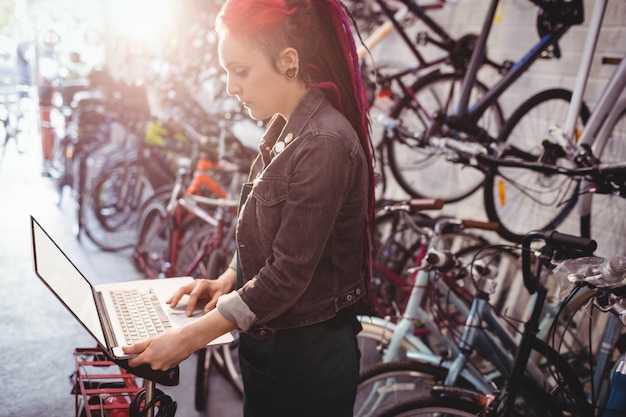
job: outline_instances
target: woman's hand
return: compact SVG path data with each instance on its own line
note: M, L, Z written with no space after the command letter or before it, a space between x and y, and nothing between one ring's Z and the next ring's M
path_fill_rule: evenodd
M204 314L215 308L219 296L229 293L234 288L236 279L236 272L230 268L215 280L203 279L197 279L189 284L178 289L167 302L172 308L176 307L178 303L184 295L188 294L189 298L186 311L187 316L191 316L196 306L200 300L209 300L204 307Z
M128 360L129 366L134 367L147 363L153 370L167 370L174 367L187 358L194 352L204 347L213 340L226 333L235 329L235 325L222 316L216 308L198 319L182 327L169 330L150 339L133 345L122 347L124 353L131 355L139 355Z
M196 349L193 345L184 342L180 328L167 331L145 341L137 343L131 346L123 347L124 353L139 356L129 359L128 363L132 368L143 364L149 364L152 369L156 371L160 370L165 371L174 367L191 355Z

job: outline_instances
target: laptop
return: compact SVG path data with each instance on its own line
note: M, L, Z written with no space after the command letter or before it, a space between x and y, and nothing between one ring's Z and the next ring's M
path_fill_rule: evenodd
M127 359L132 356L122 352L122 346L133 344L136 340L143 340L170 328L181 327L202 316L202 311L198 310L189 318L186 314L186 301L189 296L184 296L177 308L172 308L165 302L179 287L193 281L193 277L179 277L155 280L151 279L92 285L32 215L31 217L34 270L41 280L80 323L95 339L100 347L111 357L117 359ZM229 343L235 340L230 332L210 342L209 346ZM132 319L148 329L131 329L123 323ZM128 306L131 301L135 303L144 303L148 306Z

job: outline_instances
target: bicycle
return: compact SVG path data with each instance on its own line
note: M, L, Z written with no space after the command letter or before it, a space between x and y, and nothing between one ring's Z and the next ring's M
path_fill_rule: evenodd
M418 267L426 255L430 240L436 239L435 248L456 253L466 248L487 245L488 241L485 237L451 225L447 228L437 229L437 223L448 216L429 216L424 212L443 209L443 202L438 199L413 199L409 200L377 200L373 225L373 252L372 263L373 277L371 281L369 293L374 315L386 317L395 322L402 315L411 291L413 276L408 270L412 267Z
M73 229L76 238L80 240L85 229L85 223L83 214L87 192L93 181L99 174L102 167L109 164L111 160L119 158L114 151L124 151L128 146L127 140L129 136L119 134L123 122L122 115L113 109L119 108L122 104L117 98L94 91L82 91L76 93L69 105L63 107L66 118L65 134L55 141L52 162L50 172L58 193L57 206L61 207L66 188L68 188L75 204L76 217Z
M394 169L398 183L409 195L417 197L424 196L440 198L446 202L460 201L479 189L483 185L484 174L480 169L467 168L468 162L459 156L454 147L480 146L491 154L498 155L506 144L499 134L501 126L491 122L499 97L539 59L548 56L560 57L557 41L574 25L583 21L583 0L564 1L529 0L539 6L538 27L541 38L490 87L480 96L476 96L477 74L486 52L486 44L498 5L500 0L491 0L485 18L481 32L473 47L472 54L466 70L461 74L449 74L435 71L416 81L410 88L410 92L393 107L388 118L384 120L386 140L389 144L388 155L390 168Z
M171 149L153 144L146 140L146 129L150 120L143 104L126 99L129 94L137 101L137 96L131 91L122 91L124 136L113 153L100 160L97 174L92 176L85 185L84 197L78 207L78 230L84 230L86 236L103 251L118 251L131 248L137 241L136 223L141 205L162 186L173 183L175 175L171 166L174 151L184 152L185 143L189 139L177 137L172 141L183 149L175 147ZM102 148L98 155L101 156L113 150L110 146Z
M177 125L181 126L191 142L190 157L177 159L178 167L175 182L158 191L139 209L138 240L133 252L133 260L136 267L149 278L165 278L173 276L190 276L214 279L234 252L234 212L238 203L233 197L243 181L250 153L235 142L235 138L227 135L227 127L224 122L216 125L220 130L216 137L211 138L199 133L190 125L181 121L175 121ZM213 146L222 149L230 149L228 157L222 154L212 160L213 151L208 149ZM195 166L194 171L189 170L193 162Z
M453 273L439 280L434 279L438 274L437 268L446 269L449 265L429 265L428 262L434 262L444 256L441 251L448 253L454 243L461 245L456 248L458 254L465 252L465 256L486 245L478 239L461 233L466 228L493 230L497 225L492 223L444 217L431 221L432 231L418 225L411 219L411 204L406 201L387 206L387 210L403 217L407 227L412 227L415 234L427 234L428 240L423 244L426 249L419 257L412 253L403 267L409 268L408 281L404 281L404 287L399 293L403 295L402 302L407 306L398 305L394 307L402 313L398 318L388 315L384 318L373 316L359 316L363 329L358 337L361 354L361 369L365 370L378 363L402 359L410 351L426 352L439 358L432 346L438 345L438 350L455 349L442 331L433 314L424 303L430 299L426 289L431 287L445 296L447 303L452 306L461 318L465 317L469 311L468 306L472 298L467 289L454 284L454 280L460 278ZM372 290L374 294L389 290L384 286L390 284L375 270L375 285ZM514 271L515 263L502 257L496 261L501 262L503 275ZM443 324L458 327L460 320L453 325L454 320L444 319ZM414 268L416 259L421 259L420 264L421 268ZM410 288L410 296L406 294ZM399 244L393 240L393 245Z
M428 198L430 194L413 192L406 179L408 174L403 173L399 165L391 126L395 120L403 118L402 111L411 101L416 100L415 92L418 85L415 76L425 74L432 77L434 73L445 75L447 79L460 81L468 66L477 36L473 34L466 34L456 39L449 35L444 28L428 15L429 11L444 7L445 2L440 1L427 5L419 5L413 0L401 0L398 10L390 5L388 0L376 0L379 9L386 18L385 22L365 40L358 52L361 59L362 71L367 86L374 121L379 122L385 131L381 136L381 140L376 146L376 151L381 162L379 186L376 193L384 196L387 182L385 168L389 167L394 178L398 183L410 196ZM417 65L396 69L392 66L376 62L370 69L365 58L368 51L389 34L393 27L417 62ZM497 132L504 123L503 113L498 103L494 101L490 105L489 111L483 121L485 127ZM424 23L429 31L419 31L415 41L410 38L405 29L406 24L415 20ZM497 63L485 56L482 63L496 69L499 73L506 73L512 64L507 61L501 64ZM426 58L420 51L420 47L435 46L442 53L431 58ZM475 97L481 97L489 88L477 80L472 90ZM450 70L440 72L444 65L449 66ZM424 162L430 158L424 155Z
M417 399L397 405L382 413L379 417L433 415L433 413L455 416L490 416L527 415L516 398L524 384L524 370L533 350L540 351L551 366L554 385L550 391L543 390L537 393L539 402L546 410L549 415L591 416L596 415L613 416L622 415L626 410L624 402L624 358L617 362L612 371L613 375L610 394L607 399L585 394L581 381L565 359L559 356L558 347L547 346L537 337L539 313L545 300L546 289L538 278L541 268L551 262L556 246L560 245L593 251L596 247L588 246L592 240L565 235L565 240L551 232L530 232L522 243L526 251L523 256L524 281L528 291L538 293L531 317L525 328L509 378L501 389L489 395L484 395L468 390L441 385L433 387L431 396ZM615 322L624 325L626 313L623 304L626 257L622 255L611 257L609 262L601 259L609 268L601 268L589 258L572 259L572 253L559 266L582 262L585 267L567 275L566 281L572 286L565 303L581 289L591 290L593 304L599 311L612 313ZM533 274L530 252L530 243L536 240L542 240L546 242L535 264L535 270Z
M123 101L118 92L115 84L103 70L93 70L89 76L89 81L69 81L62 83L60 88L61 104L57 105L64 116L63 134L55 141L51 169L51 175L56 184L58 195L57 205L61 206L66 186L71 189L78 204L82 204L82 197L89 175L86 170L95 164L87 162L101 147L114 141L113 131L121 122L121 114L115 111L123 106Z
M446 269L459 263L463 256L471 258L480 253L480 264L473 259L470 264L484 275L489 269L497 271L502 275L496 278L481 275L482 282L478 284L471 308L463 308L466 301L458 300L452 291L441 291L445 306L451 303L463 317L468 316L466 324L472 333L469 340L464 340L465 334L452 346L441 335L431 316L435 311L426 312L417 307L422 295L417 295L416 290L424 292L427 272L421 271L423 281L414 283L411 299L400 322L395 325L388 320L362 320L365 334L359 335L359 340L363 342L369 339L377 340L381 347L375 351L383 354L381 363L366 370L361 374L356 415L366 415L384 405L415 396L435 381L443 381L448 374L448 383L477 388L486 393L494 391L493 383L502 380L508 373L508 368L517 345L515 336L518 332L517 327L528 313L524 311L509 312L506 317L498 317L498 313L506 312L507 291L500 290L493 296L494 282L506 284L505 278L514 275L502 274L503 270L494 265L505 265L501 257L509 258L508 252L483 246L472 252L445 257L436 252L431 254L442 262L432 263L433 259L427 257L421 267L437 269L437 263ZM539 335L542 340L548 340L550 326L554 325L560 305L544 304ZM573 358L579 358L585 343L577 336L575 329L563 334L563 341L567 342L568 354ZM415 338L411 331L413 322L423 325L422 321L426 321L426 325L439 343L424 345L423 341ZM588 294L583 293L564 311L572 317L589 298ZM603 336L602 344L609 352L615 344L613 326L608 326ZM485 369L485 362L467 363L477 350L491 365ZM446 322L449 335L454 335L458 324L453 320ZM521 292L513 289L507 292L513 296L517 304L524 304L520 299ZM535 367L530 369L538 380L543 377L541 370ZM487 324L482 331L489 330L489 334L475 334L483 321ZM487 288L491 291L493 302L487 304L489 294L485 293ZM439 351L433 350L430 346L439 346ZM478 315L480 319L471 319L472 315ZM464 361L455 364L454 358ZM569 322L557 324L562 327ZM486 376L486 369L492 369ZM595 386L601 386L598 379ZM517 262L516 257L509 262ZM600 358L606 358L606 352ZM598 370L605 369L599 365Z
M583 95L608 0L594 1L594 7L573 93L558 89L546 90L531 97L512 114L502 131L502 135L510 145L504 148L501 158L562 166L566 168L591 166L598 163L608 165L624 161L626 153L626 97L622 93L626 84L626 55L621 61L608 81L591 114L583 101ZM569 230L600 241L599 247L613 248L616 253L625 253L626 245L621 242L626 225L606 220L619 218L626 208L625 191L622 183L611 184L601 181L595 183L582 176L564 176L497 166L487 169L484 186L484 203L488 218L501 224L500 236L511 241L521 241L525 230L545 230L560 227L573 227L564 222L576 207L579 212L577 229Z

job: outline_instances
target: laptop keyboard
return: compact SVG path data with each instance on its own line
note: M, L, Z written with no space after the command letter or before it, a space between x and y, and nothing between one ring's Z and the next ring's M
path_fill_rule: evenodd
M136 343L152 337L172 327L156 295L152 289L126 289L111 292L111 296L128 344Z

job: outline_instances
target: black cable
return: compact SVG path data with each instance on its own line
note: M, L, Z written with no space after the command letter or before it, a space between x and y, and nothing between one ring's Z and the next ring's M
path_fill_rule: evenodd
M145 389L138 392L131 403L129 409L129 417L145 417L151 408L158 408L158 410L154 415L154 417L174 417L177 409L177 404L170 396L165 394L160 389L155 389L153 400L146 404L145 404ZM144 404L142 409L142 404Z

